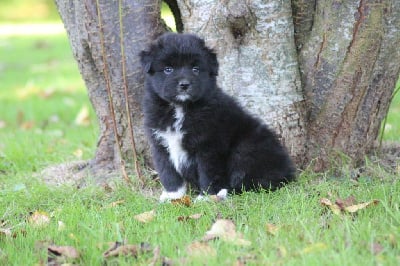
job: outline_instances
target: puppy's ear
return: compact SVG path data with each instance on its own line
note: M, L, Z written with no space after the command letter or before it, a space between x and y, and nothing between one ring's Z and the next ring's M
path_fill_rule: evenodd
M217 77L218 73L219 66L217 58L216 53L215 53L211 50L209 50L208 55L208 61L210 68L210 74Z
M142 51L139 55L142 66L145 73L150 73L152 72L151 69L153 58L153 57L149 51Z

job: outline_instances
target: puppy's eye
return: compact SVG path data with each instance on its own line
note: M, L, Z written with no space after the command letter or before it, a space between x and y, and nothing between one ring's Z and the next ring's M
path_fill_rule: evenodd
M199 67L196 66L192 68L192 72L195 74L198 74L200 71Z
M168 75L172 73L174 70L172 67L169 66L165 66L167 67L164 67L164 73Z

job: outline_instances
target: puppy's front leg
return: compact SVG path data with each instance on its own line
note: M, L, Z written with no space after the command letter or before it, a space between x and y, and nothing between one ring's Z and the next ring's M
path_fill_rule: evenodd
M164 202L173 199L178 199L183 197L186 193L187 188L186 183L181 176L177 171L174 166L169 157L169 155L163 146L156 145L152 147L152 152L154 160L156 171L158 172L160 180L164 188L164 190L160 197L160 202Z
M213 150L209 150L204 152L199 152L196 159L197 159L198 172L200 192L199 198L201 199L204 194L221 196L221 198L226 198L227 193L228 189L228 184L225 179L226 179L226 170L224 156L212 151Z

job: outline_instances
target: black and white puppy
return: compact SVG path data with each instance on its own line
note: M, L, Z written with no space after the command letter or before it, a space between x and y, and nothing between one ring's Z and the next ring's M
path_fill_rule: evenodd
M216 54L206 46L204 41L195 35L167 33L159 37L148 49L140 54L142 66L145 72L144 120L146 133L150 142L155 167L165 190L160 197L161 201L180 198L185 195L188 183L198 188L201 196L206 194L224 197L227 192L238 192L251 189L275 189L295 178L294 166L287 152L270 129L241 108L235 100L223 92L217 85L218 64Z

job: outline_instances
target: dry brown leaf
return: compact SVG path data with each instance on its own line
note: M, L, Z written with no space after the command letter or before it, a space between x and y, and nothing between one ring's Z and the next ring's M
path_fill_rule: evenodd
M325 243L317 242L319 243L315 243L308 246L302 250L302 253L305 254L317 252L327 249L327 245Z
M218 196L219 195L210 195L209 198L211 201L216 202L221 202L225 200L226 198Z
M345 199L340 199L340 198L335 201L335 204L339 206L338 207L342 210L343 210L347 207L353 205L355 205L357 203L355 197L352 195L350 196Z
M75 259L79 258L80 254L79 253L74 247L68 246L61 246L49 245L48 248L47 248L50 253L57 256L61 256L66 258Z
M192 220L196 220L200 219L203 215L202 213L197 213L192 215L186 216L180 216L178 217L178 221L182 222L185 221Z
M161 260L161 256L160 253L161 255L160 247L158 246L154 248L153 253L153 257L148 265L150 266L154 266L159 264L157 263ZM164 265L163 263L162 265Z
M33 128L35 123L32 121L27 121L23 122L19 125L21 129L25 130L29 130L29 129Z
M188 217L191 219L196 220L200 219L203 215L202 213L195 213L197 214L193 214Z
M275 236L278 232L280 228L280 227L270 223L267 223L266 226L267 233L269 233L271 235Z
M119 201L115 201L109 204L108 207L115 207L124 203L125 203L125 200L117 200Z
M78 159L82 158L83 154L83 150L79 148L77 149L74 151L73 150L73 155L78 158L80 158Z
M35 212L31 214L31 215L28 219L29 223L34 226L45 226L49 224L50 222L50 218L48 213L41 211L35 211Z
M386 238L387 238L387 240L391 246L391 247L396 248L397 246L397 242L396 238L394 234L390 233Z
M10 228L0 228L0 236L4 235L4 236L8 237L12 236L12 233Z
M175 199L171 200L171 203L175 205L183 205L189 207L190 207L192 203L191 202L190 196L186 195L182 197L183 198Z
M379 200L375 199L374 200L367 202L354 205L345 207L344 210L347 212L353 213L365 208L366 208L372 205L377 205L379 202Z
M161 265L165 266L180 265L185 265L185 263L180 264L176 264L175 261L174 261L170 258L167 257L163 257L162 260Z
M373 242L371 245L371 252L375 255L377 255L383 252L384 248L381 244L377 242Z
M155 218L155 210L151 210L151 211L144 212L140 214L134 216L134 219L138 221L143 223L147 223L151 221Z
M124 245L120 242L115 242L114 246L113 246L103 253L104 258L110 257L123 256L130 256L137 257L137 254L151 251L151 246L147 243L142 243L138 245L132 245L130 244Z
M216 256L216 250L207 243L205 242L200 242L196 241L187 246L187 252L189 256L198 257L203 257Z
M288 253L286 248L283 246L279 246L277 249L277 253L278 257L283 258L285 258L286 257Z
M246 254L248 255L238 257L236 261L232 264L235 266L242 266L250 264L255 264L255 262L257 258L256 256L251 254Z
M223 240L234 244L241 245L247 245L245 246L252 245L250 241L244 239L240 233L236 232L236 227L234 223L230 220L226 219L218 219L212 226L210 230L206 232L205 236L203 237L203 241L208 241L213 240L219 238Z
M320 201L321 205L325 206L331 209L334 214L339 215L340 215L341 211L339 207L335 204L332 203L329 199L325 198L321 198Z
M353 204L356 202L355 197L351 196L346 199L339 199L334 202L336 203L332 203L329 199L323 198L320 199L320 203L325 206L329 207L332 211L334 213L338 215L339 215L343 212L354 213L369 206L378 204L379 200L375 199L371 201L363 203L357 204Z
M39 97L44 98L42 99L47 99L55 95L56 90L54 88L51 88L47 89L43 91L39 91L38 93Z

